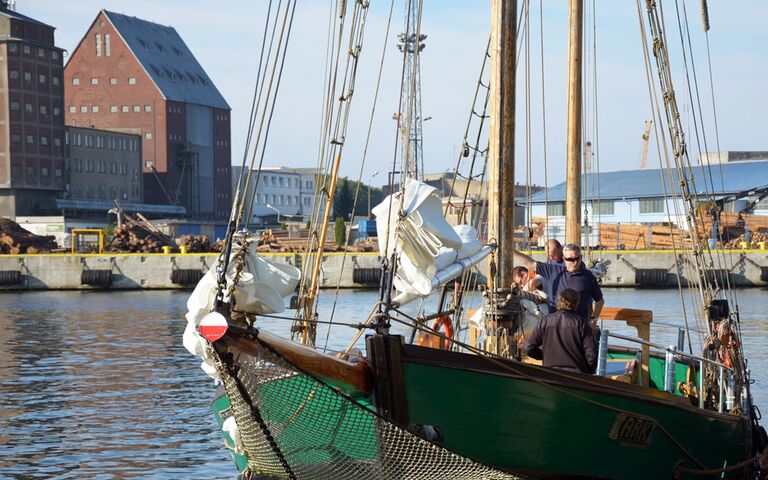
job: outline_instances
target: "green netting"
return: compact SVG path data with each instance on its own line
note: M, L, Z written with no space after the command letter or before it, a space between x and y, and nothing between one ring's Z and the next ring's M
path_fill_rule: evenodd
M519 477L487 467L439 446L383 419L370 410L365 398L353 399L331 387L301 372L263 346L258 346L256 357L237 352L218 365L248 459L247 475L260 478L335 479L513 479Z

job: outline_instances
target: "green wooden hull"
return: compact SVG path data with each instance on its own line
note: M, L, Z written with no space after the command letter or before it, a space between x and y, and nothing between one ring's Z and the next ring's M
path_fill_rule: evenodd
M697 461L707 468L720 468L743 461L751 452L749 423L746 418L702 410L686 404L687 400L654 390L595 377L560 373L541 367L514 363L513 369L474 355L446 352L414 346L405 346L404 369L406 399L410 423L438 426L442 431L445 446L463 455L501 469L529 473L534 476L633 479L672 478L675 467L682 461L687 467L697 467ZM628 441L624 438L612 439L610 435L623 411L626 416L654 419L656 423L646 441ZM723 478L744 478L746 471L727 473ZM689 473L681 478L697 478Z

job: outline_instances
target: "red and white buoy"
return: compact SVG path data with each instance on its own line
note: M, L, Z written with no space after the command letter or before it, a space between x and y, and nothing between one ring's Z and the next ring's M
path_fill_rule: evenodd
M211 342L214 342L222 337L227 331L228 327L228 323L225 317L221 314L217 312L210 312L201 319L198 329L202 336Z

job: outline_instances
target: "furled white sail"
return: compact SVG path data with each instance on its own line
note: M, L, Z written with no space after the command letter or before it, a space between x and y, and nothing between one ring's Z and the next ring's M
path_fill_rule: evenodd
M380 253L389 258L394 253L397 257L398 265L393 283L398 292L393 301L401 305L420 297L427 296L435 289L461 274L491 253L492 247L484 247L477 237L476 231L469 225L452 226L444 219L441 201L434 187L407 178L404 191L389 196L371 211L376 216Z
M233 290L235 310L247 313L258 314L281 313L285 307L283 298L291 294L295 289L300 278L300 270L290 265L270 262L256 252L257 241L250 242L244 257L244 264L241 270L238 281ZM184 345L189 352L203 359L201 367L211 377L218 378L205 348L206 340L201 337L197 328L203 318L213 310L217 288L217 274L215 264L199 282L187 301L188 312L186 316L188 323L183 338ZM233 246L226 277L228 286L233 283L236 270L236 264L240 249L238 245ZM230 302L229 293L227 288L224 301Z

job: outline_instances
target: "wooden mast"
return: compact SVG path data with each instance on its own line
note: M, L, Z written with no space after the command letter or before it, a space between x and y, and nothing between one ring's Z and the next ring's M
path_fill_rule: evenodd
M566 201L565 211L566 219L566 243L581 244L581 175L582 113L582 65L583 31L583 0L570 0L569 5L569 74L568 97L567 132Z
M490 81L490 132L488 158L488 238L497 242L498 248L489 271L497 271L495 278L489 275L489 284L495 284L497 288L509 287L512 282L513 257L512 252L514 245L513 233L514 227L514 158L515 108L515 77L517 0L491 0Z

